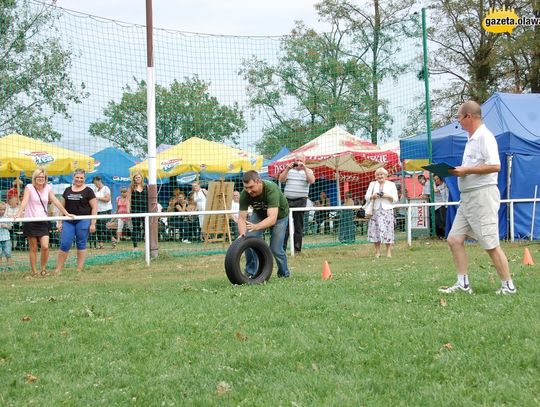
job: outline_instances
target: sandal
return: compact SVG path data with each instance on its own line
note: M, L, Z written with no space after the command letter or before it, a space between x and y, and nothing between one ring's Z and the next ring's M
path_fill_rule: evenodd
M113 249L116 248L117 244L117 241L112 241L112 247Z
M40 275L44 277L48 275L47 274L46 270L41 270Z

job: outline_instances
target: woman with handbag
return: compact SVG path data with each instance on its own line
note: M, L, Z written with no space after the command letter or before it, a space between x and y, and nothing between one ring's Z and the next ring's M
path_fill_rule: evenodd
M73 216L64 207L54 194L51 185L47 184L48 178L46 170L38 168L32 173L32 183L25 187L23 197L19 209L14 218L18 218L24 213L24 218L45 217L49 216L48 205L49 201L54 205L66 216ZM38 275L37 266L38 241L41 248L41 269L40 274L45 277L46 273L46 266L49 256L49 221L38 221L36 222L27 222L23 223L23 234L27 237L29 248L29 258L31 269L31 275L34 277Z
M371 182L368 188L365 196L366 202L365 212L367 217L372 214L368 222L368 241L373 242L375 246L375 257L379 258L381 254L381 245L383 242L386 246L386 256L391 258L391 246L394 242L394 215L393 204L398 201L398 197L396 185L392 182L387 180L388 172L382 167L375 171L376 180Z

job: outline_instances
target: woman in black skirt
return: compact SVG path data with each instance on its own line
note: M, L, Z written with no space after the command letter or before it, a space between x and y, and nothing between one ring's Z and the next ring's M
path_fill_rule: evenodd
M48 179L47 175L44 169L36 169L32 175L32 183L25 187L23 196L19 210L15 216L18 219L24 211L24 218L40 218L47 217L48 213L47 209L49 201L53 204L66 216L74 216L69 214L58 199L54 195L51 185L47 183ZM41 247L41 275L46 276L46 266L49 255L49 221L23 222L23 234L27 237L29 245L29 257L32 276L38 276L37 265L38 240Z
M137 172L131 176L131 183L128 189L128 213L148 213L148 189L144 182L144 178L140 172ZM138 243L142 241L144 233L143 231L144 223L144 218L136 217L132 219L132 237L133 251L138 251Z

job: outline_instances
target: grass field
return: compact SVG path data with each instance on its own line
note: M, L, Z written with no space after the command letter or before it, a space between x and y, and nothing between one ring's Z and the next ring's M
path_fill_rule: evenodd
M395 406L531 406L540 405L540 266L522 266L523 247L528 247L536 263L540 263L540 245L504 244L519 293L510 297L493 294L500 284L486 254L473 244L469 249L470 275L475 295L444 295L437 292L438 286L453 284L455 276L450 253L444 243L419 241L410 248L398 243L392 259L374 259L371 245L346 246L312 249L291 260L292 279L271 278L267 284L258 286L232 286L225 277L222 254L199 257L175 257L165 254L153 262L150 270L142 266L140 258L128 258L108 264L92 264L79 276L70 269L60 277L30 278L19 272L0 273L0 406L105 406L126 405L153 406ZM335 278L321 281L322 261L328 260Z

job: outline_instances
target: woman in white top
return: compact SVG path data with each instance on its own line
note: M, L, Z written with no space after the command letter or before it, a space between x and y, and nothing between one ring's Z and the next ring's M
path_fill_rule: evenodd
M392 182L387 180L388 172L382 167L375 171L376 180L371 182L365 195L366 205L372 202L373 208L373 214L368 223L368 241L374 243L376 252L375 256L378 258L381 254L381 243L386 244L386 256L391 258L391 246L394 242L394 215L393 204L398 202L398 197L396 185Z
M103 184L101 176L95 176L92 180L95 196L97 200L97 215L106 215L112 213L111 193L110 188ZM106 226L108 219L98 219L96 223L96 239L99 249L103 249L104 243L112 239L112 233ZM117 243L113 242L113 249Z
M193 182L192 185L192 190L194 202L195 202L197 207L197 211L204 211L206 206L207 196L207 191L201 188L199 182ZM201 232L203 227L204 215L198 215L199 224Z

